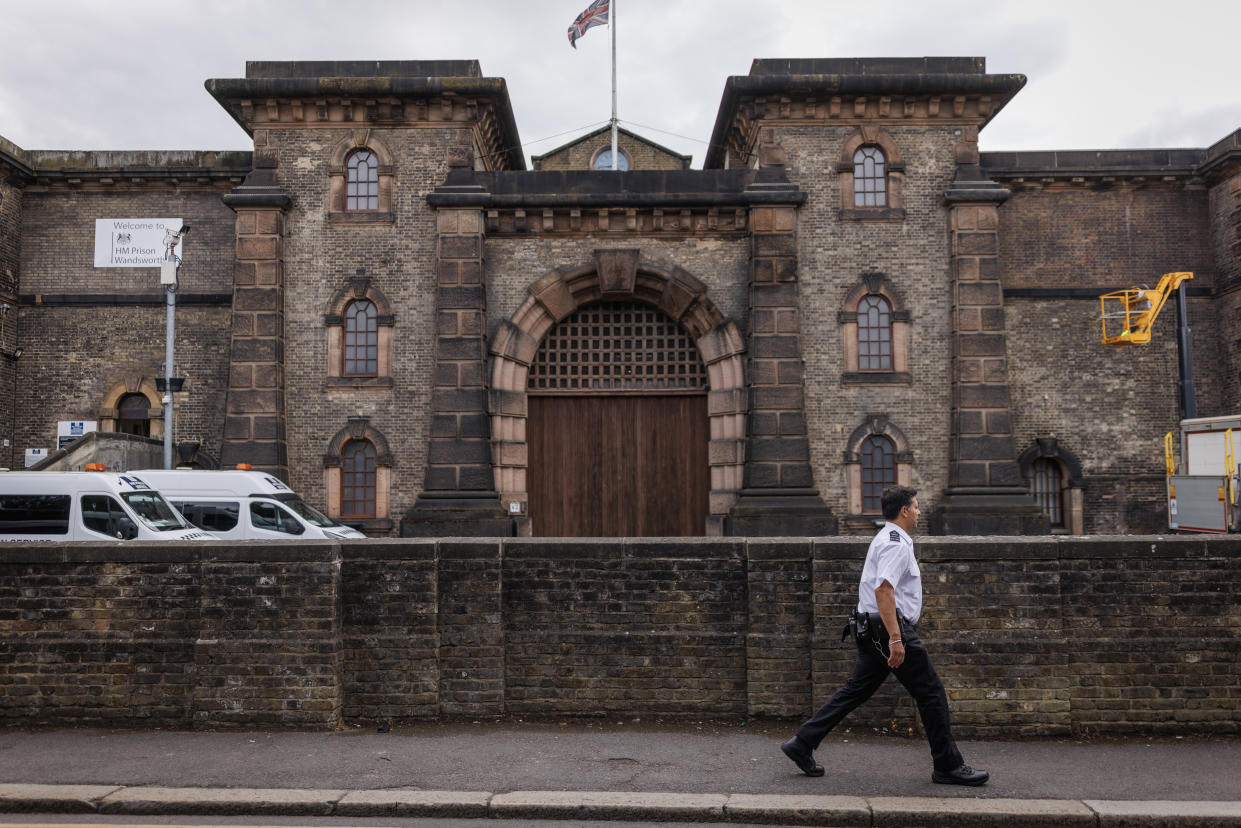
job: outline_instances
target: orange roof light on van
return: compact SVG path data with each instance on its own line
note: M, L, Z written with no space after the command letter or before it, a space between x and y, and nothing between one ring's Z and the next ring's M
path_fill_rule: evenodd
M91 463L87 463L84 467L85 471L105 471L107 466L103 463L93 462Z
M238 463L235 467L239 470L252 470L252 464L246 463Z

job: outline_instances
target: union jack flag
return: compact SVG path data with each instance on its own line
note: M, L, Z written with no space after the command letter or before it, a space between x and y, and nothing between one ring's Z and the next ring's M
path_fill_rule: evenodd
M568 39L571 45L576 48L575 41L586 33L592 27L609 23L610 0L594 0L576 19L568 29Z

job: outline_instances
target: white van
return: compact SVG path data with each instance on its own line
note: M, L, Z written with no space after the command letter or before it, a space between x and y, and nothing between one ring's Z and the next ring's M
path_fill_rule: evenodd
M281 480L267 473L242 470L144 470L137 473L160 490L188 521L222 539L365 539L364 534L324 515L308 505Z
M36 472L0 472L0 541L177 540L212 540L214 536L187 523L150 483L135 473L110 473L103 471L69 472L40 471Z

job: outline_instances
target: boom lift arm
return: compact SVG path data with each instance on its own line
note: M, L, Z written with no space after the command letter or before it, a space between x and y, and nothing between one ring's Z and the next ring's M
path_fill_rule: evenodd
M1185 281L1193 278L1193 272L1174 272L1163 275L1155 289L1140 288L1117 291L1101 295L1102 344L1108 346L1120 346L1149 343L1151 336L1151 328L1169 295Z

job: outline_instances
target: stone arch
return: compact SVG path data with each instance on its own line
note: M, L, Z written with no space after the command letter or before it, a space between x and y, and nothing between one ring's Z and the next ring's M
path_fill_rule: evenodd
M99 431L104 432L116 432L118 425L119 414L118 407L121 398L127 394L140 394L146 397L149 403L148 416L150 422L152 439L162 439L164 431L164 410L161 402L162 396L156 386L154 377L148 377L138 372L131 372L123 376L109 388L103 399L98 412Z
M635 301L658 308L690 334L707 369L711 480L707 534L720 534L723 517L735 502L743 480L747 405L744 366L745 342L735 322L725 318L707 295L706 286L687 271L642 260L638 250L597 250L594 263L552 270L529 287L527 298L509 319L502 321L491 345L490 409L492 458L496 488L505 504L528 502L526 429L528 372L541 342L554 325L584 305L603 300Z
M393 158L392 154L383 141L374 135L373 131L368 129L360 129L352 131L345 137L338 142L333 151L331 162L332 168L343 168L349 155L353 150L362 148L369 149L375 153L382 169L393 165Z

